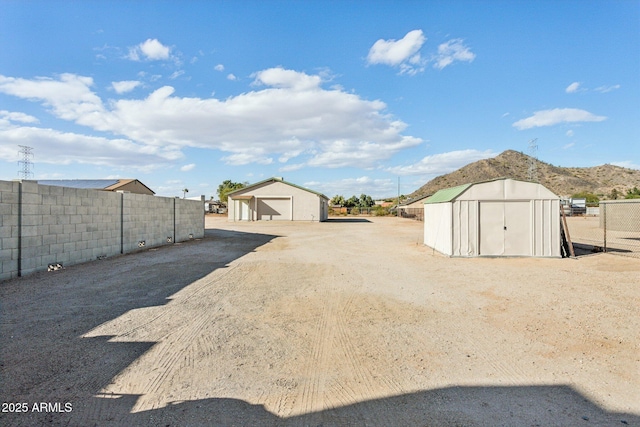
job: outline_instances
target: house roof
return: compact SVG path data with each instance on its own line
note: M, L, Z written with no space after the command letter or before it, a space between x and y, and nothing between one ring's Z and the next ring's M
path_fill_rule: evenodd
M274 182L280 182L302 190L315 194L329 201L329 198L323 194L309 189L286 181L282 178L278 177L272 177L267 179L247 186L237 190L231 191L233 192L228 193L228 196L232 196L235 193L247 191L249 189L260 186L267 183ZM238 199L241 198L237 196L234 198Z
M408 200L407 200L400 204L401 208L403 206L406 206L414 203L427 198L431 196L429 195L423 195L425 196L421 196Z
M121 187L130 183L136 182L148 189L151 193L155 194L155 192L137 179L72 179L68 180L37 180L37 183L41 185L45 185L67 187L81 189L92 189L110 191L116 191Z

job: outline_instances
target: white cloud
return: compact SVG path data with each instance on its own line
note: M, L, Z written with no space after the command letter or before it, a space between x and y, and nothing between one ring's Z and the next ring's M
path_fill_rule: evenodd
M593 90L602 93L607 93L620 88L621 86L618 84L614 85L608 86L601 86L597 88L596 88Z
M565 90L566 93L573 93L577 92L580 88L581 83L577 82L574 82L570 84Z
M384 64L393 66L397 66L415 56L418 52L426 40L421 30L414 30L407 33L402 39L398 40L393 39L385 40L381 39L375 42L370 49L367 59L369 64Z
M312 76L292 70L289 70L281 68L271 68L258 72L251 76L256 78L255 79L253 84L271 86L277 88L283 88L304 91L318 89L322 81L320 77L316 75Z
M139 170L145 171L168 164L182 157L182 153L172 147L154 147L137 143L124 139L111 139L55 130L46 128L26 127L15 126L0 129L0 139L5 143L0 146L0 159L11 161L18 161L18 155L15 147L20 144L29 146L34 148L38 163L59 164L87 164Z
M223 64L217 64L214 68L214 70L221 72L224 71L225 68Z
M280 68L276 68L254 73L255 83L266 87L223 99L175 96L173 87L166 86L156 90L143 99L119 99L105 103L91 90L93 79L70 74L61 75L57 80L41 78L30 80L0 76L0 92L39 102L49 107L54 116L99 131L125 138L137 147L148 150L160 159L179 158L184 147L197 147L219 150L225 153L223 160L230 164L271 163L277 158L285 169L289 160L295 157L298 164L331 168L347 166L371 168L402 150L420 144L422 139L403 134L407 124L390 116L384 102L365 100L355 94L336 89L326 90L321 87L322 77Z
M421 57L419 52L426 39L422 30L414 30L407 33L402 39L398 40L393 39L385 40L381 39L375 42L369 51L367 58L368 64L382 64L400 68L402 74L416 74L424 69L424 62Z
M568 86L565 90L567 93L571 93L591 91L590 89L582 87L580 82L574 82ZM607 93L619 89L621 86L618 84L614 85L606 85L598 87L592 90L593 91L601 93Z
M407 166L397 166L386 170L396 175L418 175L433 176L445 174L453 171L476 161L496 156L497 154L490 150L481 151L477 150L459 150L457 151L450 151L446 153L435 154L425 157L418 162Z
M0 92L26 99L42 101L45 106L51 107L53 115L66 120L75 120L84 125L79 119L95 113L104 113L104 108L101 99L89 89L93 84L93 79L66 73L59 76L58 80L47 78L37 78L33 80L0 76Z
M38 123L39 121L37 118L27 114L19 112L12 112L5 110L0 110L0 128L4 122L5 125L9 125L9 122L34 123Z
M185 71L183 70L178 70L174 72L168 77L172 80L173 80L179 77L184 74L185 74Z
M574 146L576 144L573 142L571 143L566 144L561 148L565 149L568 149Z
M476 56L468 47L464 45L463 40L458 38L450 40L438 46L438 52L435 61L434 68L442 69L456 61L472 62Z
M519 130L523 130L537 127L550 126L562 123L589 122L599 122L608 119L604 116L598 116L584 110L569 108L558 108L550 110L544 110L535 112L533 116L516 121L512 126Z
M631 161L627 160L623 161L615 162L611 162L612 165L618 166L626 168L640 170L640 165L636 164Z
M252 163L262 164L265 165L273 163L273 159L262 154L265 150L257 150L257 152L243 152L234 154L227 156L221 158L226 164L233 165L244 165Z
M147 39L146 41L129 49L128 59L136 61L140 61L142 55L147 60L166 60L170 59L170 48L164 45L156 39Z
M193 170L196 166L194 163L189 164L185 165L180 168L181 171L185 172Z
M121 81L117 82L112 82L112 86L116 93L120 94L129 92L141 85L141 81Z
M231 81L235 81L239 79L233 74L231 73L229 74L228 74L226 78Z
M569 130L566 132L566 136L570 137L574 136L574 132L573 130Z

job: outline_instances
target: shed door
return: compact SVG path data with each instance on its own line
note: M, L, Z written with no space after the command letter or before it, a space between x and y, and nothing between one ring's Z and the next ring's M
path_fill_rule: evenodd
M479 254L487 256L531 256L530 203L526 201L516 201L514 202L480 202L480 241Z
M291 198L259 198L257 207L258 217L259 220L291 220Z

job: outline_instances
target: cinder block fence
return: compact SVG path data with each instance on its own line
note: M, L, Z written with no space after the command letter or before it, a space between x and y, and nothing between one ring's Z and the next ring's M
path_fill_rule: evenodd
M131 252L147 248L204 237L204 207L201 201L188 200L127 193L116 193L103 191L42 185L29 181L0 181L0 281L47 269L60 263L64 266Z

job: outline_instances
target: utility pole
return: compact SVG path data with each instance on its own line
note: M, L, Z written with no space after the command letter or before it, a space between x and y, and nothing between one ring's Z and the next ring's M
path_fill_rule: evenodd
M397 197L397 216L399 219L400 215L400 178L398 175L398 185L397 192L398 196Z
M529 149L528 170L528 178L530 182L538 182L537 167L537 151L538 147L537 142L537 138L533 138L535 139L530 140L528 144Z
M23 145L19 145L20 148L19 153L23 159L18 162L20 169L18 173L20 178L26 180L33 176L32 168L33 164L31 160L33 156L33 148L28 146Z

